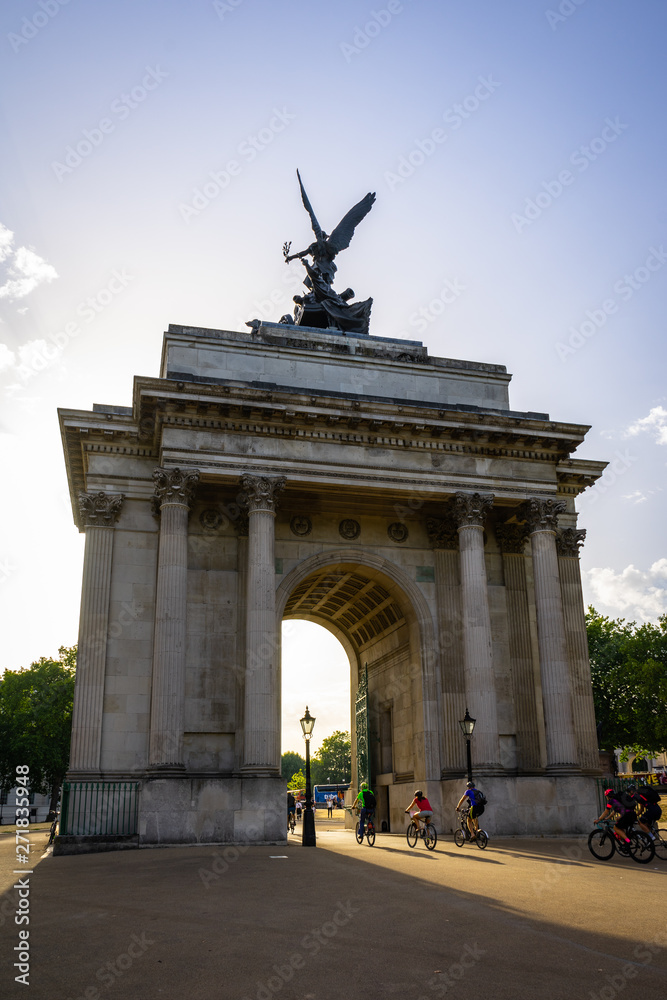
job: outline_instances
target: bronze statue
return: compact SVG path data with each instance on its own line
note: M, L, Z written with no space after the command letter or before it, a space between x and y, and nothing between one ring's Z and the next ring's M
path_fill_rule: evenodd
M304 206L309 214L316 241L302 252L289 256L290 243L284 244L283 251L287 263L295 259L302 259L309 255L313 260L313 268L328 285L332 284L337 269L334 260L338 253L349 246L356 227L368 213L372 207L376 197L375 193L369 193L346 214L330 235L321 229L304 188L298 169L297 174Z
M295 303L294 315L286 314L281 317L279 325L255 318L245 324L255 331L264 325L273 326L281 325L306 327L359 336L369 336L369 327L372 298L358 302L351 302L355 292L349 288L339 294L334 291L332 284L337 269L334 260L338 253L349 246L356 227L372 208L376 195L370 192L346 214L330 235L322 230L315 215L297 170L303 204L309 214L316 241L299 253L290 256L291 243L286 242L283 246L283 254L287 263L298 258L307 270L304 282L306 290L305 294L292 296ZM308 263L307 257L312 257L312 263Z

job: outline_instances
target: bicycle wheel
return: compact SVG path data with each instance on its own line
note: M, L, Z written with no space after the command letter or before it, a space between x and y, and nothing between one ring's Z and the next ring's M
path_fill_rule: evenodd
M615 851L615 844L613 836L609 831L602 829L595 829L589 834L588 841L588 847L590 851L596 859L604 861L609 860L613 855Z
M486 831L480 829L477 833L476 839L475 843L480 850L484 850L488 843L488 836Z
M408 827L406 833L406 837L408 845L412 848L414 848L417 842L418 836L418 832L415 825L412 821Z
M456 846L461 847L465 845L466 840L464 832L460 829L457 829L454 834L454 839Z
M369 825L366 832L366 835L369 846L374 846L375 840L375 829L373 825Z
M435 849L437 842L437 830L432 824L428 824L425 831L424 839L426 848L431 851Z
M359 844L363 843L364 834L363 829L360 834L358 822L355 826L355 833L356 839Z
M660 860L667 860L667 830L663 829L658 829L655 833L655 838L654 842L655 854Z
M654 843L649 836L641 831L633 831L630 836L631 842L629 853L633 860L641 864L647 864L651 862L655 855L655 848Z

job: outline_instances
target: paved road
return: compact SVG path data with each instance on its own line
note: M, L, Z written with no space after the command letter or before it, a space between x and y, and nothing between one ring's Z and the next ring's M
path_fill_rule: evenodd
M18 929L5 921L0 944L0 993L40 1000L131 1000L271 1000L331 1000L365 998L468 996L494 1000L605 1000L667 997L667 925L664 902L667 885L667 861L645 867L617 858L605 865L592 859L583 841L493 841L485 852L441 840L435 853L409 849L401 835L379 835L374 849L357 845L351 834L319 824L317 849L303 848L295 836L286 847L160 849L44 859L31 876L30 991L13 983L10 957Z

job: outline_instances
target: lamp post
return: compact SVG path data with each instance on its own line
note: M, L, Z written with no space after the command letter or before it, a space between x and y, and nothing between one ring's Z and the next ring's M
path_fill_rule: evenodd
M310 756L309 745L316 719L311 716L306 705L306 712L300 722L306 743L306 800L302 831L302 846L316 846L316 840L312 799L310 765Z
M475 727L476 719L472 718L469 713L467 706L464 719L459 721L459 724L463 733L466 738L467 766L467 777L469 782L472 782L471 744L471 738Z

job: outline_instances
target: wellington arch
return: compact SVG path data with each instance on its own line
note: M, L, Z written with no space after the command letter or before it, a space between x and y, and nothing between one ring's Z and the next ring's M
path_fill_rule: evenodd
M585 532L577 523L576 497L600 477L605 463L572 457L589 428L509 407L509 375L503 366L430 356L420 342L265 322L246 333L173 326L165 334L159 378L135 376L131 406L95 404L91 411L59 410L75 522L86 538L72 743L60 851L179 843L277 843L285 841L284 783L280 777L280 630L283 619L303 618L325 626L341 640L350 661L354 785L363 766L378 793L380 818L392 833L403 830L404 810L416 784L426 788L443 830L448 828L465 778L465 744L459 725L467 707L477 720L472 746L473 772L489 798L488 825L494 834L569 834L584 831L590 818L598 758L579 564ZM354 707L364 703L365 730Z

